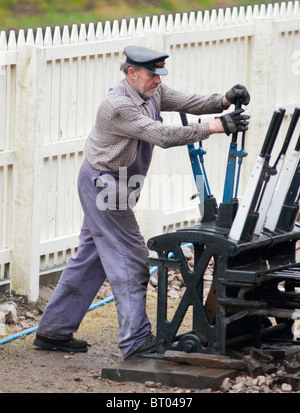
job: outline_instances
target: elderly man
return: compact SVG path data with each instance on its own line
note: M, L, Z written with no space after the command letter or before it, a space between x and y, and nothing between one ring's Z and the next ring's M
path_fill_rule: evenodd
M207 96L179 92L168 87L161 82L160 76L166 75L165 60L168 55L143 47L129 46L124 49L126 60L121 67L126 77L109 92L99 108L94 126L85 144L85 160L80 171L78 181L78 189L84 215L77 255L70 259L41 319L34 344L42 349L81 352L87 351L87 342L73 337L91 303L105 279L109 281L114 295L119 325L119 333L118 344L125 360L144 353L155 351L155 338L151 331L151 326L146 313L146 295L149 272L147 265L148 252L131 207L137 202L142 184L140 178L146 176L151 160L154 145L164 148L188 144L207 139L211 134L224 132L228 134L247 129L249 117L240 110L215 118L209 122L191 124L186 127L163 125L160 113L164 111L176 111L200 115L206 113L220 113L239 99L247 106L251 97L244 86L236 85L224 95L214 94ZM137 183L136 187L129 184L130 180Z

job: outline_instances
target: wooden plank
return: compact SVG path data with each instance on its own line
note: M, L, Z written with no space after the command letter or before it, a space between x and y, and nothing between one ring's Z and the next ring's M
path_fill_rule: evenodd
M41 242L40 245L40 252L39 250L40 255L44 255L69 249L71 249L77 247L79 242L79 233L75 233L73 234L65 235L51 239L47 239Z
M231 357L217 355L197 353L187 353L179 351L173 351L169 350L164 353L163 359L174 362L210 368L229 369L236 369L240 370L245 368L245 364L242 360L230 358Z
M0 151L0 167L1 167L5 165L10 165L14 163L14 158L15 154L14 150L8 150L4 151Z
M128 38L123 39L117 38L119 39L113 39L91 42L82 43L74 44L65 44L54 47L50 47L44 48L46 51L46 61L55 60L61 60L89 56L108 54L117 52L121 49L128 45ZM138 45L142 42L143 38L142 36L138 37L131 38L130 44L134 44ZM4 60L6 56L0 55L2 63L7 63L9 59Z
M11 249L1 249L0 252L0 265L3 264L9 263L11 258Z
M15 65L17 62L17 50L8 50L6 51L2 51L0 54L0 66L4 66Z
M251 377L256 377L259 375L265 374L264 373L261 363L260 363L252 357L249 354L247 357L246 355L243 359L247 367L248 373L249 373Z
M247 24L236 26L229 26L215 28L211 28L193 31L173 32L167 35L169 38L170 45L176 45L194 43L194 42L203 43L213 41L234 39L244 37L253 37L255 27L253 23L245 23Z
M210 388L217 391L225 377L234 378L238 375L238 370L224 369L218 369L195 366L177 365L164 360L148 359L139 357L118 364L114 366L102 369L101 376L103 379L107 379L119 382L133 381L134 382L144 383L150 381L172 387L191 388L196 388L201 389Z
M82 137L81 137L74 139L66 139L49 143L43 145L43 157L45 158L74 153L82 152L84 148L84 144L86 139L86 136ZM0 160L1 162L1 157Z

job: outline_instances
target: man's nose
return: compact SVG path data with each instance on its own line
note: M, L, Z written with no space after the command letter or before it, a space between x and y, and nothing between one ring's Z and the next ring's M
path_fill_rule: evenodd
M154 81L156 82L154 83L161 84L161 80L159 75L155 75Z

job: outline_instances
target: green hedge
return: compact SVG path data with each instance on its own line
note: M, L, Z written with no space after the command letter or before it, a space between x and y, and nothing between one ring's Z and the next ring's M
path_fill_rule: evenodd
M110 20L117 19L127 18L131 16L156 15L204 9L230 6L234 5L249 4L242 0L1 0L0 5L0 30L41 27L67 24L67 25ZM253 0L256 4L262 2Z

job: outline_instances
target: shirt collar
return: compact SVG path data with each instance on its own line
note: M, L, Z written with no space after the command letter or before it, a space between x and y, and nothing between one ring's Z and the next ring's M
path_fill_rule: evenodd
M149 102L149 98L143 99L132 87L129 83L127 79L125 78L123 81L126 89L131 98L132 98L137 106L140 106Z

